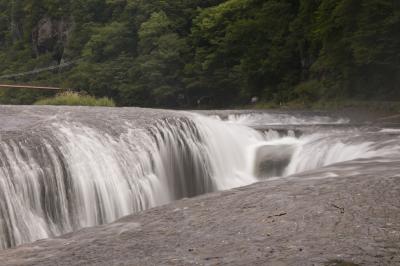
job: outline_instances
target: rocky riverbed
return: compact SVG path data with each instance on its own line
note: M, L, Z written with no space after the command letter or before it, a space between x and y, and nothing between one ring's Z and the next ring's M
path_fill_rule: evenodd
M266 265L400 265L400 186L399 165L392 162L381 162L377 166L366 159L355 162L343 163L279 180L260 182L249 186L222 192L213 193L189 199L185 199L123 218L112 224L89 228L54 239L44 240L0 252L1 265ZM331 177L323 177L323 173L330 173Z

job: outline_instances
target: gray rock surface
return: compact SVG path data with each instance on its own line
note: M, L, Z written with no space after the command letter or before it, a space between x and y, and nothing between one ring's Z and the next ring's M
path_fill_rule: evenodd
M229 191L214 193L190 199L185 199L124 218L112 224L89 228L54 239L40 241L13 249L0 251L0 265L400 265L400 165L383 161L377 165L367 161L359 161L355 163L345 163L325 168L323 172L329 172L340 176L332 178L319 178L322 172L316 171L280 180L262 182Z

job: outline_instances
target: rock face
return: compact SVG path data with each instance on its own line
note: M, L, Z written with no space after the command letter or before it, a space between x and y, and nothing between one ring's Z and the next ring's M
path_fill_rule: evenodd
M360 162L356 163L344 163L337 167L323 169L341 177L327 178L320 178L321 172L316 171L280 180L263 182L230 191L214 193L190 199L186 199L124 218L112 224L86 229L54 239L44 240L10 250L0 252L1 265L400 265L400 185L399 166L393 163L380 162L379 166ZM340 174L351 171L352 176L344 176Z
M56 20L49 17L45 17L40 20L35 28L32 33L33 46L37 54L42 54L48 52L53 52L55 58L59 61L61 60L64 48L66 45L69 31L71 27L71 23L69 19L61 18Z

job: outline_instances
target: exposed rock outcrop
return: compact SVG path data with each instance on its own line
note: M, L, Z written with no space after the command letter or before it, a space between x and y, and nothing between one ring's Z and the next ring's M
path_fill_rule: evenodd
M64 49L67 44L69 32L71 28L71 23L70 19L66 18L54 19L46 16L42 18L32 32L32 36L33 46L37 55L39 55L48 52L52 52L56 60L60 61L62 57Z

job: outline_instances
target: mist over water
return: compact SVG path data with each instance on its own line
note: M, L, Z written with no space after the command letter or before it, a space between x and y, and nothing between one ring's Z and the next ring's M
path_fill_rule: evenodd
M245 114L229 114L225 119L218 116L214 116L215 118L226 121L231 123L235 123L249 126L270 125L310 125L333 124L345 124L349 123L349 119L343 118L336 118L327 116L315 115L311 115L303 116L296 114L274 113L249 113Z
M324 116L280 114L268 113L234 115L227 113L223 117L214 115L209 116L193 113L131 108L118 109L29 107L27 111L21 107L0 107L4 124L0 131L0 248L3 249L45 238L56 236L82 228L111 222L124 216L185 197L191 197L205 193L237 187L272 178L283 178L295 174L350 160L381 158L396 160L400 151L399 142L400 132L350 127L348 119ZM25 124L26 116L30 116L30 124ZM304 130L304 126L312 130Z

